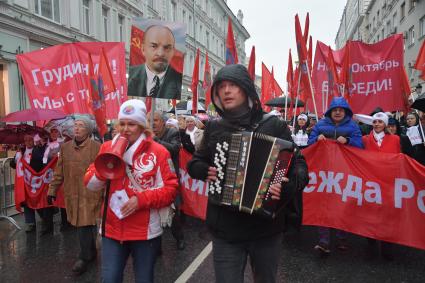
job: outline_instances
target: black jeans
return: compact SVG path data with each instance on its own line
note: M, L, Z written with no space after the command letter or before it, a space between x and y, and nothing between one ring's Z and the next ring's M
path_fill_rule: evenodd
M231 243L221 239L213 237L213 256L216 282L220 282L239 283L244 281L244 273L248 256L249 254L251 267L253 272L254 282L263 283L272 283L276 282L277 267L281 249L281 233L273 236L252 241Z
M96 250L96 225L89 225L91 226L87 226L77 227L77 232L79 240L80 250L79 256L78 258L85 261L90 261L96 258L97 253Z

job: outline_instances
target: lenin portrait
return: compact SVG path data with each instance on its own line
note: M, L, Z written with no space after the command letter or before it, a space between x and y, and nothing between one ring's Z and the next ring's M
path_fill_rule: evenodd
M128 83L128 95L135 96L169 99L180 99L181 94L183 63L183 53L176 50L176 39L174 31L167 25L159 21L152 22L152 19L143 31L133 24L132 33L130 55L130 65Z

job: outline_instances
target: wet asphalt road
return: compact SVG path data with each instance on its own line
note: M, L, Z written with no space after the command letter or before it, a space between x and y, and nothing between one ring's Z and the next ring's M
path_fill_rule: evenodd
M282 241L282 254L280 260L278 274L278 282L425 282L425 251L400 246L396 246L393 251L394 260L387 261L368 252L367 241L363 238L353 235L349 237L350 248L346 253L333 250L330 256L324 259L319 257L313 249L317 235L314 227L303 227L302 232L292 232L285 235ZM91 264L89 271L78 277L74 276L70 270L78 253L78 242L76 232L72 229L63 233L59 231L59 218L56 214L56 226L53 234L41 236L39 232L27 234L23 231L18 231L5 220L0 220L0 283L7 282L100 282L99 262ZM177 250L175 242L168 229L163 236L163 255L159 258L156 266L155 275L156 282L174 282L186 269L210 241L210 235L206 232L202 222L188 218L185 225L186 249L182 251ZM211 253L187 281L189 282L215 282ZM126 268L125 282L134 282L130 259ZM245 283L253 281L248 267L245 276ZM13 217L23 226L23 217L20 215Z

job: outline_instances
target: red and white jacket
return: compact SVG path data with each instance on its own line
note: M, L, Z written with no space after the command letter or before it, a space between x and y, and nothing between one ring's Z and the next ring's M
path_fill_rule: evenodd
M123 159L130 167L131 172L140 188L134 188L127 175L120 179L111 181L108 204L110 204L110 200L111 196L115 191L125 189L129 198L135 195L138 199L139 209L134 213L120 220L114 213L110 207L108 207L105 227L105 236L119 241L140 240L145 240L157 237L162 234L161 222L159 213L159 209L170 205L173 201L177 193L178 182L170 155L167 149L158 143L154 142L152 138L142 134L139 138L124 154ZM106 181L97 172L92 162L85 175L84 182L88 189L96 191L104 189ZM100 149L99 154L109 151L116 139L103 144Z

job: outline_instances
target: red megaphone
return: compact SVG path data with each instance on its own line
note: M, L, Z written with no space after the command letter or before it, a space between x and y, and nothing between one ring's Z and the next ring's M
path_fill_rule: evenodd
M109 151L98 155L95 160L94 165L96 170L100 175L102 177L106 179L112 180L122 178L126 173L126 165L122 157L129 143L125 137L120 136L116 141L111 147Z

